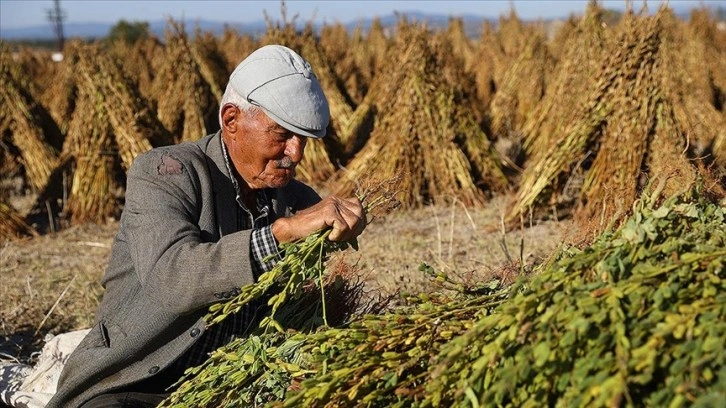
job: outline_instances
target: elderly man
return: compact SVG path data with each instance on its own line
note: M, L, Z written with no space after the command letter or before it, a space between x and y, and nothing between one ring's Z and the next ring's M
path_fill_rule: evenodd
M360 234L365 226L365 213L360 201L332 196L322 199L309 187L294 179L295 166L301 161L307 139L324 137L329 120L328 103L309 64L291 49L273 44L254 51L233 71L220 107L220 131L195 142L158 148L137 157L128 174L125 206L103 283L106 291L98 310L94 326L68 360L61 377L58 390L48 407L154 407L169 394L169 388L187 368L202 363L210 352L243 333L252 320L252 306L223 323L206 329L203 317L211 304L236 296L240 286L253 283L258 275L273 268L279 244L302 238L319 229L332 228L330 240L349 240Z

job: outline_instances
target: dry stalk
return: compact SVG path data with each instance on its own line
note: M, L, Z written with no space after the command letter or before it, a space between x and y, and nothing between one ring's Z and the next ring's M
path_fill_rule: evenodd
M41 102L48 110L52 118L57 124L64 136L67 133L70 121L76 105L76 100L78 96L78 82L77 71L78 53L81 46L80 41L70 41L66 43L63 51L64 59L59 64L53 75L49 86L45 88L39 98Z
M438 74L442 69L441 61L428 42L425 28L399 25L401 34L397 39L401 52L399 59L392 60L384 74L379 76L369 92L370 102L375 104L378 114L373 132L365 145L331 183L332 189L347 195L355 189L356 181L368 174L383 179L399 175L404 177L402 188L404 192L403 205L410 208L433 202L445 203L455 198L469 205L481 205L485 200L484 190L501 191L507 183L501 169L501 165L486 136L475 122L473 113L462 103L460 94Z
M153 97L152 90L153 81L157 71L155 61L159 61L154 57L158 54L163 54L163 46L157 38L153 37L149 37L140 40L133 44L128 44L123 41L118 41L113 44L109 51L112 53L116 60L121 62L124 71L133 81L138 87L138 92L146 101L151 101Z
M600 67L604 51L610 47L613 40L611 32L603 27L602 15L604 10L595 3L590 3L585 14L574 27L565 29L566 34L559 34L554 43L561 40L563 52L557 64L551 81L548 81L543 99L527 116L522 128L523 138L523 147L530 160L548 150L556 141L557 136L563 132L563 127L574 120L580 111L576 107L584 105L591 94L590 87L594 85L594 80Z
M10 205L0 200L0 243L4 243L9 240L15 239L26 236L36 236L37 232L27 224L21 215Z
M519 139L522 126L526 118L543 97L545 91L546 79L552 70L552 59L547 50L544 37L535 34L528 39L521 53L517 55L509 66L500 82L490 104L490 130L494 138Z
M224 45L221 49L222 54L226 62L226 67L228 72L232 72L240 62L256 49L259 48L258 40L250 34L241 34L229 26L225 27L220 40L220 43Z
M27 85L30 81L12 60L9 49L5 46L0 45L0 105L2 110L0 114L1 122L0 134L4 133L5 129L9 130L10 139L19 152L28 184L35 190L39 191L45 186L57 160L57 148L62 141L60 132L45 109L37 103L29 91Z
M139 94L138 87L124 72L118 61L113 59L96 46L88 46L81 49L79 61L79 74L81 78L81 86L97 95L98 109L104 110L113 130L113 137L119 149L120 158L124 169L128 169L136 156L151 149L153 140L157 146L171 143L171 137L148 105L145 99Z
M174 137L174 142L196 140L218 129L218 99L222 95L216 95L202 73L202 69L194 58L191 44L186 34L184 24L169 20L166 32L166 45L165 52L159 56L162 60L152 86L152 93L157 105L157 116L164 126Z
M117 189L114 177L115 156L111 153L113 149L113 133L110 120L103 104L103 96L92 92L90 88L82 87L79 91L79 97L76 110L70 124L62 155L68 157L72 157L75 165L72 178L72 186L68 199L66 211L72 223L79 224L87 222L104 223L119 210L113 192Z
M619 28L618 38L606 51L594 85L584 84L580 92L588 92L587 101L576 115L562 115L554 120L564 120L561 136L553 140L545 153L533 156L533 162L524 170L517 201L507 216L508 222L514 223L532 207L547 205L566 207L573 202L562 194L562 184L579 165L586 170L577 201L577 216L584 220L602 216L605 226L616 216L622 217L628 214L619 209L630 208L644 186L643 174L646 178L669 177L666 190L671 195L694 183L698 177L710 178L709 173L701 171L700 159L689 159L688 138L689 127L684 114L678 114L679 109L688 106L677 93L678 86L670 74L680 75L679 59L673 55L673 43L670 35L674 28L669 22L672 17L664 7L653 16L626 15ZM691 111L690 115L698 117L697 112ZM588 160L581 159L589 154Z

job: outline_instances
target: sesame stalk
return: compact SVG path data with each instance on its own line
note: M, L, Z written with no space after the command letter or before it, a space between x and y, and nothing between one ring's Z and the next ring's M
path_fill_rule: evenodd
M271 270L262 274L254 284L242 286L238 296L226 303L218 303L211 306L206 318L209 325L217 324L232 314L239 312L245 306L258 299L268 296L267 305L271 307L269 314L263 317L258 326L266 332L271 328L281 332L296 322L280 322L275 319L276 312L287 302L293 302L299 299L304 291L305 286L311 282L317 282L316 286L321 291L322 317L323 323L328 326L324 288L325 264L332 253L350 248L358 249L357 240L338 242L327 240L332 230L328 228L314 233L303 239L288 243L284 243L280 246L285 255ZM370 181L360 186L358 197L364 205L366 212L369 216L368 223L372 222L380 216L397 209L399 204L396 197L398 184L402 178L396 177L385 181Z

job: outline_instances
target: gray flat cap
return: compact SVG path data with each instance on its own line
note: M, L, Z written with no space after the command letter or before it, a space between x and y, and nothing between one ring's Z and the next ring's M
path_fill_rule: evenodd
M258 106L279 125L297 134L320 139L325 136L330 117L328 102L310 64L294 51L281 45L268 45L255 50L237 66L230 77L230 85L243 97L251 103Z

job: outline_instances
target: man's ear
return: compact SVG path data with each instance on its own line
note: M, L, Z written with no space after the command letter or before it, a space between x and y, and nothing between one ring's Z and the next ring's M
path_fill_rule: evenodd
M224 132L233 138L236 138L237 128L237 121L240 120L241 112L234 104L228 103L222 107L222 128Z

